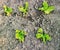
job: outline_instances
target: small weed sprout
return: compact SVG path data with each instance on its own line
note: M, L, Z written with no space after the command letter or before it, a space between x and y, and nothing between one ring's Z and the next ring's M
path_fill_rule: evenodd
M8 7L5 5L2 7L4 8L4 12L5 12L7 16L10 16L13 10L11 9L13 8Z
M56 8L53 6L49 6L47 2L48 1L43 1L43 7L41 8L39 8L37 9L45 12L45 14L48 14L54 10Z
M23 13L24 14L26 14L28 10L28 5L29 7L28 2L25 2L24 6L20 6L18 7L19 11Z
M44 33L42 28L39 28L37 31L36 38L38 39L42 39L42 41L46 44L47 41L51 41L51 36L47 35L49 34Z
M24 42L25 36L28 34L23 30L16 30L15 38L19 40L20 42Z

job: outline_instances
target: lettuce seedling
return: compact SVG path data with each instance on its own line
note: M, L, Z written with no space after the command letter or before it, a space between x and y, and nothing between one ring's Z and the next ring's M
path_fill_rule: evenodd
M21 30L16 30L15 38L19 40L20 42L24 42L25 37L27 33L25 31Z
M38 39L42 39L42 40L45 44L47 41L51 41L51 36L47 35L49 34L44 33L42 28L39 28L37 31L36 38Z
M28 10L28 2L25 2L25 5L23 6L18 7L19 11L23 13L24 14L26 14Z
M4 10L4 12L8 15L6 16L10 16L12 12L12 8L8 7L5 5L3 6Z
M49 6L47 2L48 1L43 1L43 7L41 8L39 8L37 9L45 12L45 14L48 14L55 9L54 6Z

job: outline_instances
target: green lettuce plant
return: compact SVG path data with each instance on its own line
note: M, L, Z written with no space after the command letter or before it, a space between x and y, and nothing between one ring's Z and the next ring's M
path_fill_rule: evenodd
M11 10L13 9L5 5L2 7L4 8L4 12L5 12L7 16L10 16L13 10Z
M42 3L43 7L37 9L43 11L44 11L46 15L47 14L48 14L55 9L54 6L49 6L47 2L48 1L43 1L43 5Z
M37 30L36 37L37 39L41 39L45 44L47 41L51 41L51 36L47 35L49 34L44 33L42 28L40 28Z
M24 42L25 36L28 34L23 30L16 30L15 38L19 40L20 42Z
M28 2L27 3L26 1L24 6L20 6L18 7L19 11L23 13L24 14L26 14L28 10L28 5L29 7Z

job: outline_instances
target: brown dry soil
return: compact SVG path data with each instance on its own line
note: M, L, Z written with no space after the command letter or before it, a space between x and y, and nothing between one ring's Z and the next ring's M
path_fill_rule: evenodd
M48 5L54 5L55 6L55 10L48 15L46 15L40 11L36 10L36 9L39 5L41 8L42 2L44 0L0 0L0 50L60 50L60 0L48 0L46 1L50 4ZM50 33L48 34L51 35L52 39L50 42L48 42L45 44L39 40L37 38L36 40L35 34L37 30L39 27L43 28L46 33ZM22 29L26 31L27 32L28 32L27 36L25 38L25 42L24 43L20 43L17 39L16 41L15 35L15 31L16 29L20 29L18 30ZM23 17L19 14L21 13L19 12L17 7L20 5L22 5L27 1L29 4L29 10L27 16L28 17ZM6 5L9 6L13 8L13 12L11 16L9 17L5 16L4 12L2 7L4 6L2 5Z

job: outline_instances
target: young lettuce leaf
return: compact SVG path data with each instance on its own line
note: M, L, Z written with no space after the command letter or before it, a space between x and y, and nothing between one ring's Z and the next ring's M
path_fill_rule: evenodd
M28 9L28 2L25 2L25 5L23 6L18 7L19 11L25 14L27 13Z
M6 5L3 6L4 10L4 12L8 15L6 16L10 16L12 12L13 11L11 7L7 7Z
M47 14L48 14L55 9L54 6L52 6L48 7L48 9L44 12Z
M49 6L47 2L48 1L43 1L43 7L37 9L45 12L45 14L48 14L54 10L56 8L53 6Z
M44 33L42 28L40 28L37 30L36 37L38 39L42 39L42 41L46 44L47 41L51 41L51 36L47 35L49 34Z
M19 40L20 42L24 42L25 36L27 33L23 30L16 30L15 38Z
M44 10L48 9L48 4L45 0L43 3Z

